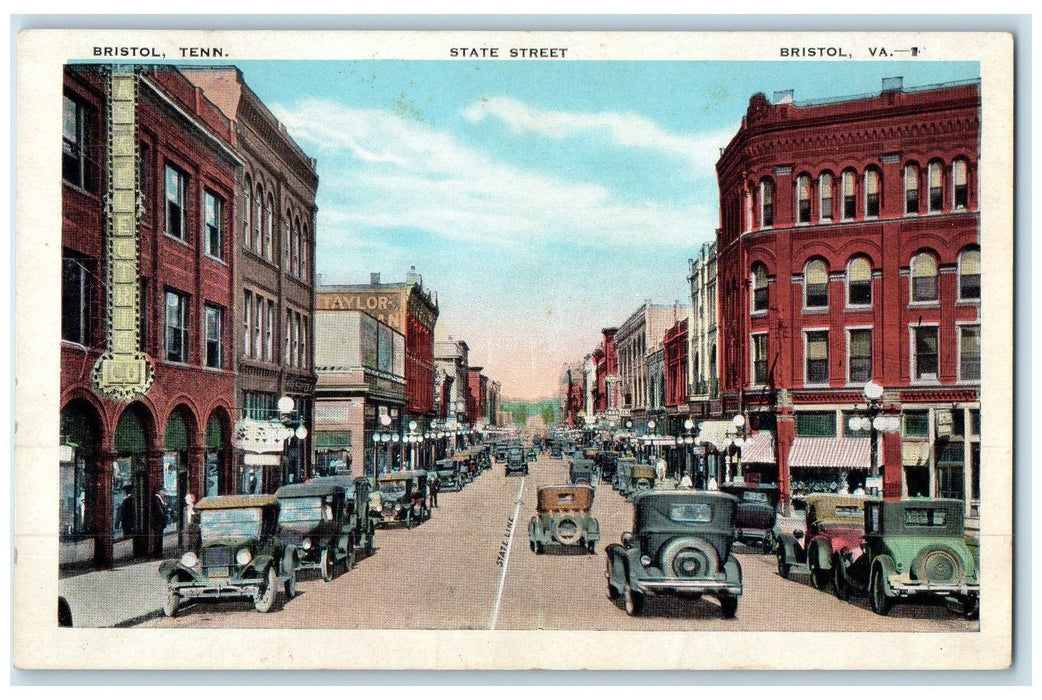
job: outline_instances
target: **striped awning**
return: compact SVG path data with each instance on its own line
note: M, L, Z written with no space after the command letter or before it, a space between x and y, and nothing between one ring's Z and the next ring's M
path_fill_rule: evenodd
M815 468L860 469L866 470L870 468L871 445L869 439L861 438L830 438L796 437L789 453L789 468Z
M719 421L707 420L699 424L699 438L703 444L708 443L719 452L724 452L731 443L731 437L727 434L734 431L731 421Z
M749 437L742 449L742 461L746 463L769 464L776 464L773 434L771 431L762 430Z

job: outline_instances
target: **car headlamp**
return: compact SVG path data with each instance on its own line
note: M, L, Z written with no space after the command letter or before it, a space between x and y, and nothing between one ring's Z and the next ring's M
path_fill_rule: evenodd
M245 548L238 551L236 555L236 561L239 566L246 566L252 559L252 553L247 549Z
M183 554L180 559L180 563L187 568L195 568L199 563L198 556L193 552L190 551Z
M403 509L401 505L399 504L397 505L395 505L394 509L396 513L401 512Z
M302 543L302 545L301 545L303 549L308 550L312 547L312 543L310 539L309 538L305 538Z
M896 564L896 570L899 574L902 570L902 565L901 561L897 561Z
M650 565L652 560L651 560L650 556L646 555L642 555L640 559L640 563L645 567L651 566Z

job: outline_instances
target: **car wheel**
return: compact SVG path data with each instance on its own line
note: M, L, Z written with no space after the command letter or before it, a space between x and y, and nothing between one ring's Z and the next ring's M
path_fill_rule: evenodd
M975 594L970 594L962 598L962 610L964 615L969 619L977 619L979 616L979 597Z
M177 591L168 585L167 596L163 608L164 615L168 617L174 617L179 609L181 601L181 596Z
M888 615L893 603L892 599L886 594L882 570L880 567L876 567L872 570L870 588L870 594L871 606L874 612L880 615L884 616Z
M537 555L541 555L545 552L545 548L543 544L539 542L535 542L535 551Z
M838 599L846 602L850 600L852 596L851 587L842 568L838 556L833 563L833 573L832 580L834 593Z
M736 614L738 603L738 599L736 596L728 595L721 595L719 599L721 608L721 616L726 619L733 619Z
M333 573L332 569L333 563L333 557L331 549L327 548L322 551L320 561L320 568L322 577L324 581L329 582L333 577Z
M827 570L821 569L816 561L811 561L809 566L811 579L814 588L823 591L828 587L829 581L829 573Z
M274 567L269 567L267 570L264 583L254 602L255 609L259 612L266 613L270 611L274 604L278 587L278 577Z
M637 616L643 613L645 602L644 595L639 592L633 591L631 587L627 585L624 590L624 603L626 613L631 616Z
M284 585L285 594L287 599L291 599L295 597L297 593L296 588L296 578L295 571L291 571Z
M596 553L595 552L596 543L591 541L587 543L587 549L588 553L592 554Z
M763 554L768 555L773 553L775 545L774 540L773 534L771 532L767 532L764 536L762 542L762 550Z
M711 543L700 537L683 537L673 539L662 550L660 561L663 572L670 578L713 578L720 569L716 550Z
M787 562L784 549L780 548L777 557L777 567L778 573L782 578L787 579L790 577L791 569L791 565Z
M367 557L372 555L374 551L374 544L375 526L369 530L365 546L365 553Z
M350 571L353 569L356 562L356 549L354 541L349 541L346 555L344 560L343 567L345 573Z

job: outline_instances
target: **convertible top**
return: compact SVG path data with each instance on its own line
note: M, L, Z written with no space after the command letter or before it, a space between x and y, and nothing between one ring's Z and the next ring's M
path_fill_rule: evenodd
M263 495L228 495L203 498L194 505L194 510L250 508L278 505L278 499L273 495L265 494Z
M537 511L542 512L562 510L591 510L594 494L592 487L584 485L572 486L566 485L558 486L542 486L537 491Z
M286 498L319 497L346 492L345 485L336 477L324 477L331 481L319 482L312 480L301 483L290 484L280 487L276 492L276 497L280 499Z

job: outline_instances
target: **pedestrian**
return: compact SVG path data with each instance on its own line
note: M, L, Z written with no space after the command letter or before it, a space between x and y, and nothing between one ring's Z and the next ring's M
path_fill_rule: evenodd
M438 492L439 494L441 484L439 476L435 475L429 484L430 502L430 508L438 508Z
M711 476L708 483L707 490L712 491L718 491L718 484L715 476Z
M167 504L164 492L160 490L154 494L152 502L152 508L150 520L152 539L152 553L155 558L163 558L163 539L167 521Z
M690 475L685 472L679 484L679 488L684 489L693 489L693 483Z
M667 474L667 464L665 459L660 456L656 464L656 478L659 483L664 482L666 478Z
M124 485L124 497L120 507L120 528L124 537L129 537L133 535L136 528L134 526L135 522L134 503L131 484Z

